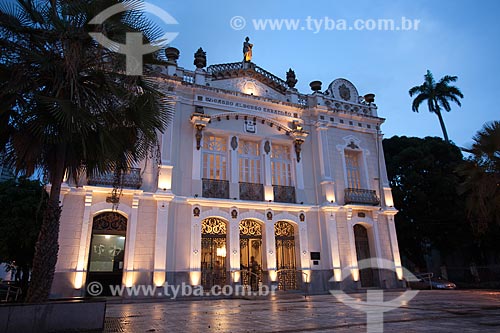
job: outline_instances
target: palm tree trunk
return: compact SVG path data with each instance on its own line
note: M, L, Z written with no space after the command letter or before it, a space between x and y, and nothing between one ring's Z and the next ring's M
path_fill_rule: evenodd
M49 199L44 214L41 228L35 248L32 275L26 301L32 303L39 302L43 302L48 299L54 276L59 247L58 241L59 231L59 223L61 212L61 208L59 199L65 170L65 156L66 148L62 145L58 148L57 155L57 160L55 166L55 170L51 170L52 172L50 177L51 187Z
M447 132L442 115L440 111L441 110L436 110L436 113L440 123L441 128L443 133L444 139L448 144L449 142L449 140Z

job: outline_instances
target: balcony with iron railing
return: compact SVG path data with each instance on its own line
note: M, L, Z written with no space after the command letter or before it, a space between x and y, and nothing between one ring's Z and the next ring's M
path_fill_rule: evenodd
M377 195L375 190L362 189L350 188L346 188L344 194L344 198L345 204L354 204L369 205L376 206L380 204L380 200Z
M296 203L296 199L295 188L294 186L273 185L274 202L289 203Z
M225 180L208 179L204 178L202 180L202 197L209 198L216 198L229 199L229 181Z
M239 185L240 200L260 201L264 201L264 188L263 184L253 183L244 182L240 182Z
M128 188L139 189L142 185L141 168L130 168L123 172L117 181L115 173L106 173L92 176L87 179L87 184L95 186L112 186L116 185L120 186L124 188Z

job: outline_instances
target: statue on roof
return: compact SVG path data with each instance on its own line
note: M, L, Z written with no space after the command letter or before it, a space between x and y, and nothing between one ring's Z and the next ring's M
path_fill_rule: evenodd
M286 74L286 82L287 84L290 88L294 88L296 84L299 81L296 79L296 75L294 71L290 68L288 72Z
M253 44L249 43L249 37L245 37L245 43L244 41L243 46L244 62L250 62L252 58L252 52Z

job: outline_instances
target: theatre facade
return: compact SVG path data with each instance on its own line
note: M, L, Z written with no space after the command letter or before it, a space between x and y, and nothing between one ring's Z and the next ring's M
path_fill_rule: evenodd
M172 96L175 114L160 143L159 154L128 170L120 179L121 195L118 205L112 198L115 176L106 174L65 184L61 198L63 207L59 240L60 247L52 291L52 296L84 296L89 282L97 281L104 285L155 285L188 283L208 289L214 285L241 284L256 287L260 283L277 286L282 291L305 289L316 292L326 292L331 289L350 290L374 287L397 288L402 286L402 270L394 222L395 210L385 168L380 127L385 120L379 117L373 94L360 95L352 82L341 78L335 79L324 89L319 81L311 82L311 93L301 93L295 87L297 79L292 69L282 79L253 63L246 54L244 61L206 66L206 54L200 49L195 54L193 71L178 66L179 50L167 48L168 64L155 67L157 83ZM371 258L371 269L359 264ZM382 269L379 263L391 261Z

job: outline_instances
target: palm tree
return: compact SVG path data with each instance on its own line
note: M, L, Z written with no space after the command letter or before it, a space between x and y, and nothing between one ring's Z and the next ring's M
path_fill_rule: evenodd
M147 66L143 76L125 76L125 57L101 47L89 35L89 31L102 31L112 40L123 43L127 32L142 32L146 40L156 40L161 32L137 10L142 4L138 1L112 0L55 0L47 1L17 0L16 4L3 4L0 10L0 144L9 162L13 164L18 172L30 175L42 169L50 184L50 193L35 251L32 276L27 298L31 302L45 301L48 297L57 261L61 187L65 174L76 179L83 171L89 176L106 172L120 173L133 164L144 159L156 149L160 134L167 125L173 111L169 96L159 90ZM87 25L89 21L106 8L125 1L128 6L126 11L110 18L100 26ZM150 64L158 55L151 55L144 60Z
M486 233L492 223L496 223L500 224L500 121L494 121L484 125L482 129L474 136L472 148L466 150L471 155L465 163L459 168L458 172L464 179L459 189L461 193L466 193L466 209L469 220L473 228L474 234L478 237Z
M463 95L457 87L448 85L452 82L456 82L458 76L451 76L447 75L442 78L436 83L432 74L428 69L424 77L424 82L422 85L413 87L409 91L410 97L416 96L412 104L412 109L414 112L418 112L419 106L425 101L427 101L428 109L431 112L436 114L439 120L445 141L449 142L448 136L441 111L443 109L448 112L451 110L450 101L455 102L458 106L462 106L459 98L463 98Z

